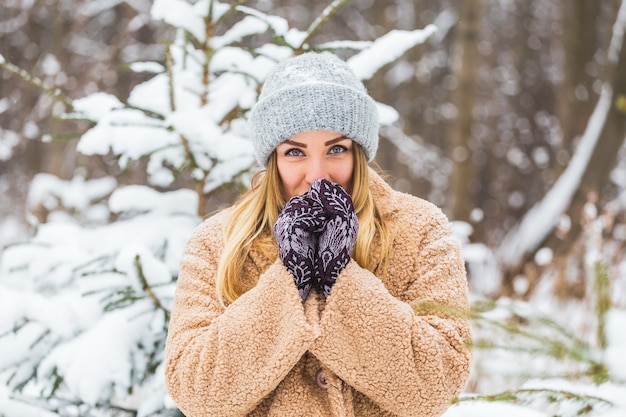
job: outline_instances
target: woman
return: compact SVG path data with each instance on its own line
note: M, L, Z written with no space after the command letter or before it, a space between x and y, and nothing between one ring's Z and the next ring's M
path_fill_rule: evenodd
M378 143L378 125L375 103L345 63L330 53L308 53L282 62L265 83L259 101L251 112L251 125L256 157L265 169L254 178L252 189L232 207L209 218L199 226L187 245L181 265L166 348L166 379L170 395L186 416L437 416L463 388L469 373L470 326L462 314L453 314L467 309L467 283L459 246L442 211L424 200L392 190L367 164L374 158Z

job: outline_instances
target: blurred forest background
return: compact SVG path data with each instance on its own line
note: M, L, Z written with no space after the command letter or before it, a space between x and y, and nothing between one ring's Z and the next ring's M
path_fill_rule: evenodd
M451 219L465 221L473 226L472 240L495 250L529 209L546 195L569 162L588 123L605 80L614 86L616 101L624 91L626 69L623 48L617 66L607 59L611 33L621 1L551 0L382 1L352 0L316 34L315 43L336 39L371 40L392 29L415 29L434 23L440 29L428 42L413 49L400 60L366 83L376 100L391 105L401 114L401 129L411 140L405 143L396 129L385 130L376 163L391 175L395 187L430 200L441 206ZM0 17L0 51L7 61L42 79L47 90L59 89L70 98L79 98L100 90L125 100L131 88L152 75L128 70L132 61L164 61L164 39L172 29L149 17L151 2L146 0L3 0ZM86 127L58 119L65 106L14 74L0 68L0 187L4 242L26 230L26 211L45 221L44 207L28 207L26 198L32 177L43 171L68 180L80 170L87 179L113 174L123 183L144 184L145 170L131 169L122 172L106 157L87 157L76 153L77 139ZM540 274L532 255L545 244L553 250L553 259L562 260L576 251L584 220L581 208L589 201L602 213L624 191L625 180L610 176L620 164L624 165L624 106L613 108L574 196L557 225L526 254L502 269L502 291L513 293L515 278L525 271L533 283ZM303 29L324 9L326 2L262 1L247 2L262 11L277 11L294 26ZM609 237L624 240L624 211L612 213ZM580 295L582 275L570 276L560 290L566 295ZM224 192L207 201L206 213L233 199L232 193ZM182 178L175 187L189 187ZM611 235L618 226L619 236Z
M592 318L581 319L586 341L604 348L602 337L588 336L602 326L602 315L612 307L626 309L626 50L624 28L626 9L621 0L351 0L338 10L310 40L312 46L339 39L370 42L395 29L414 30L435 24L438 31L365 82L373 98L398 110L400 122L383 128L376 162L397 189L426 198L443 208L463 237L473 298L530 300L537 295L591 309ZM129 164L119 164L120 154L90 155L76 151L80 139L94 121L66 118L73 101L101 91L126 102L135 87L155 76L152 70L131 69L133 62L159 62L165 67L175 28L151 16L152 0L3 0L0 9L0 248L9 248L33 237L53 212L64 211L80 223L81 208L57 193L54 205L37 191L33 180L44 172L70 184L78 177L84 182L113 177L118 182L106 192L95 192L92 204L106 200L116 186L149 185L160 191L196 190L199 198L194 213L201 217L231 203L242 188L227 182L205 194L194 175L183 170L167 186L149 182L149 156ZM252 0L232 2L287 19L290 26L305 31L330 1ZM112 209L106 223L126 218ZM476 375L468 390L479 392L482 387ZM609 287L608 306L602 306L600 293ZM606 379L605 370L596 367L589 374ZM23 267L3 268L7 276ZM580 360L593 368L596 358ZM525 322L524 314L516 312L516 321ZM350 57L349 49L337 53ZM560 304L548 309L559 312Z

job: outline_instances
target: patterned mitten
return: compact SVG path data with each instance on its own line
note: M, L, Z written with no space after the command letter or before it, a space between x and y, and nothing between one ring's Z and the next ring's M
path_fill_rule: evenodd
M287 269L294 276L294 282L303 301L307 298L315 279L314 264L314 258L317 246L317 235L322 223L321 211L318 205L314 204L306 194L292 197L286 204L273 227L274 235L279 247L279 257Z
M311 199L322 208L325 219L325 226L319 237L316 256L316 280L325 297L328 297L339 274L348 263L355 245L358 231L358 221L351 197L343 187L321 178L313 183L309 192Z

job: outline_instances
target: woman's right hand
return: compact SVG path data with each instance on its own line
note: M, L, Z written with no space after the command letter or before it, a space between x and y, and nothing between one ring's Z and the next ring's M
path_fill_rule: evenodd
M359 226L352 199L349 193L340 185L320 178L313 183L309 192L310 197L316 205L320 206L324 217L324 225L319 236L316 256L317 260L316 278L320 289L326 298L328 298L339 274L348 263L355 245Z
M308 297L315 278L314 259L317 248L318 233L325 223L323 209L312 201L308 194L294 196L286 204L273 227L274 235L279 247L279 257L289 272L293 275L295 284L303 301Z

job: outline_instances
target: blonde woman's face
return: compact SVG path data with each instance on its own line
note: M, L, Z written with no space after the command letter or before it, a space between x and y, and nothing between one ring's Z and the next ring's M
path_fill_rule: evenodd
M296 195L307 193L312 182L322 178L340 184L349 192L351 191L354 166L354 152L352 140L336 132L322 131L312 131L298 134L277 146L276 150L278 172L282 183L284 197L287 200Z

